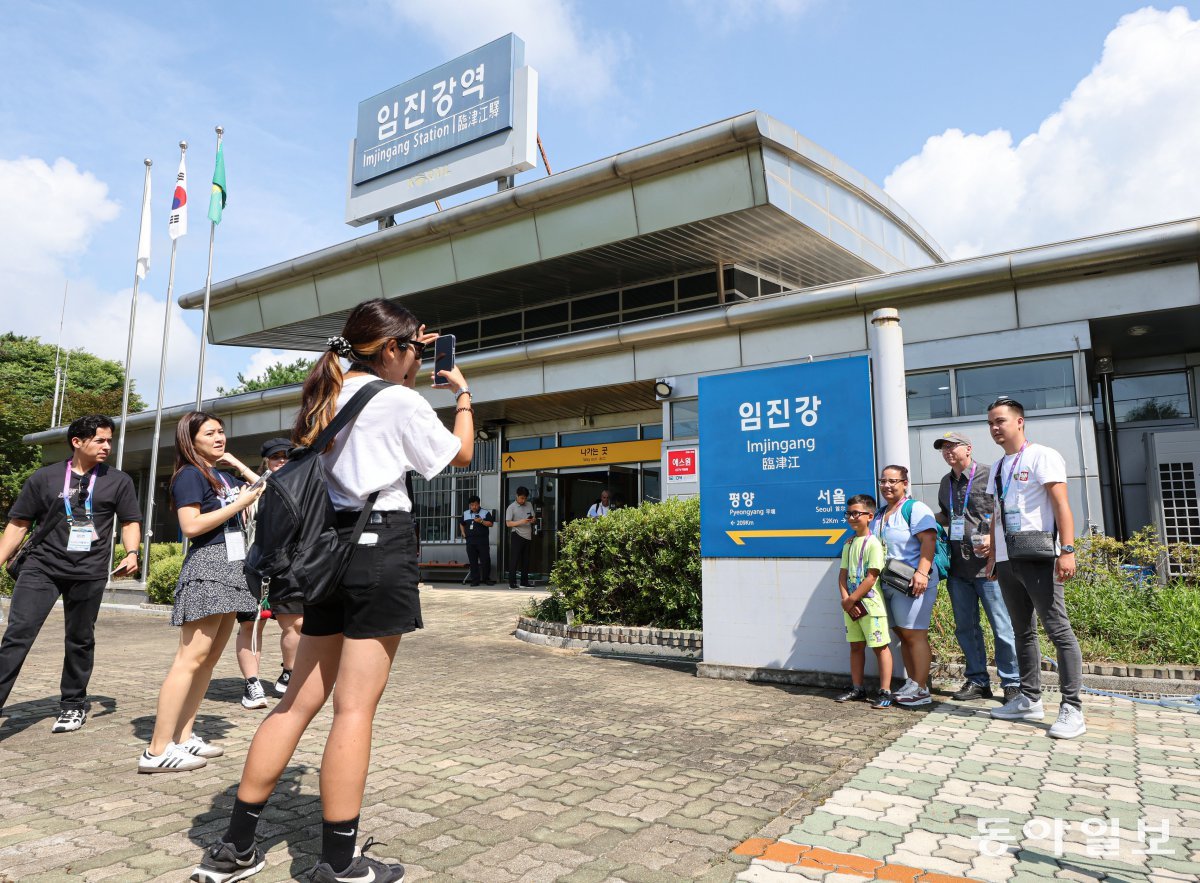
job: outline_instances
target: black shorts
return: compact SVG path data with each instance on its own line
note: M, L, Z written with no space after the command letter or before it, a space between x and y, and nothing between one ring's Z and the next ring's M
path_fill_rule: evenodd
M367 524L363 534L377 537L373 545L358 544L340 584L329 601L316 605L305 605L301 634L314 637L341 634L348 638L373 638L403 634L423 627L418 588L419 581L417 547L411 517L408 513L387 512L387 524ZM347 541L354 531L352 524L339 528L339 535Z
M296 587L290 581L283 578L276 578L271 581L270 596L268 600L270 614L299 615L303 613L303 598ZM255 575L247 570L246 579L251 591L260 602L262 597L261 582ZM237 622L242 623L250 622L260 618L260 610L249 612L237 612ZM282 597L275 597L278 593Z
M297 594L281 600L271 599L269 610L272 619L276 614L289 615L302 615L304 608L303 599ZM250 622L260 618L260 611L255 611L249 613L237 612L237 620L240 623Z

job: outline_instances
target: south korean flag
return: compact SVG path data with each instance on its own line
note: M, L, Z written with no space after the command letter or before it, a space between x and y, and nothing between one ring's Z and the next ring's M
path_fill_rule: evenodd
M185 155L181 155L176 186L174 190L171 210L169 217L169 235L172 241L181 237L187 233L187 185L185 161Z

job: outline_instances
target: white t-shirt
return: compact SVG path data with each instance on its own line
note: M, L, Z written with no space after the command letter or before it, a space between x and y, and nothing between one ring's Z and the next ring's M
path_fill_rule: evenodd
M590 507L586 517L593 518L602 517L608 514L609 510L608 506L602 503L597 502Z
M1003 509L1009 514L1019 514L1021 531L1054 531L1055 521L1051 501L1046 484L1067 481L1065 460L1055 449L1029 442L1022 453L1003 456L994 466L989 476L988 492L997 497L996 476L999 469L1001 491L1008 485ZM996 561L1008 561L1008 556L999 498L997 498L994 517L997 521L995 531ZM1008 483L1010 471L1015 469L1010 485Z
M374 507L377 511L411 511L412 505L405 487L405 473L411 469L430 479L443 470L461 449L459 439L441 423L430 405L419 393L401 385L392 385L376 394L347 428L339 432L330 451L322 455L329 480L330 495L336 510L360 510L368 496L376 490L381 491ZM346 380L336 406L339 411L359 389L376 378L365 376Z

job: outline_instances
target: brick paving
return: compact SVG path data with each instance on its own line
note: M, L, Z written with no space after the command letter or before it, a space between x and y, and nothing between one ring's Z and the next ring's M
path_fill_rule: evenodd
M1200 879L1200 714L1088 696L1088 735L1071 743L1049 740L1042 725L991 721L985 702L884 713L832 703L830 691L697 679L687 666L604 659L524 644L510 636L526 594L441 588L423 593L427 628L404 639L377 721L375 749L361 826L408 866L410 881L795 881L1039 881L1055 879L1166 883ZM201 710L198 730L228 751L195 774L137 776L135 759L149 736L158 688L177 636L162 616L105 609L99 622L93 717L79 733L51 737L61 656L61 614L54 612L21 675L0 728L0 881L184 880L204 844L223 829L249 739L262 713L241 709L239 672L229 649ZM269 865L256 880L275 881L301 876L313 865L320 838L317 773L329 709L315 720L259 826ZM980 852L979 818L992 819L994 833L1015 838L999 856ZM1153 832L1165 823L1170 837L1157 845L1138 839L1138 820ZM277 671L277 641L268 625L264 675ZM1102 842L1095 818L1119 824L1114 843ZM1047 725L1058 709L1048 701Z
M697 679L689 667L605 659L525 644L510 636L527 593L440 588L422 593L427 629L404 638L377 720L375 746L361 829L388 846L379 853L402 860L414 881L730 881L750 860L731 851L751 836L777 837L789 828L771 826L805 815L864 762L862 744L885 744L903 732L914 716L835 705L826 691ZM61 612L52 613L0 720L0 877L23 881L183 881L206 843L224 827L249 739L262 715L239 706L241 684L231 647L221 662L200 714L197 731L224 746L227 753L193 774L136 775L136 760L152 729L155 698L178 638L163 616L105 609L99 621L92 718L78 733L52 736L62 642ZM255 880L276 881L301 876L314 864L321 834L316 772L331 715L327 707L313 723L259 825L269 865ZM277 631L268 624L263 676L278 672Z

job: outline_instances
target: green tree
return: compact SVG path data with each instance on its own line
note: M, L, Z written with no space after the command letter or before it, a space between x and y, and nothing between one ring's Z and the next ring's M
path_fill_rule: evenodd
M240 371L237 376L238 385L230 389L217 386L218 396L230 396L304 382L315 360L302 357L289 364L278 362L271 365L258 377L247 379Z
M40 465L40 451L22 441L24 435L49 427L54 395L55 346L43 343L37 338L5 333L0 335L0 443L0 511L7 512L26 477ZM103 359L81 349L72 349L70 353L61 423L65 424L78 417L92 412L117 416L120 412L125 372L119 362ZM145 404L131 387L130 412L144 410ZM64 350L59 365L67 365L67 354Z

